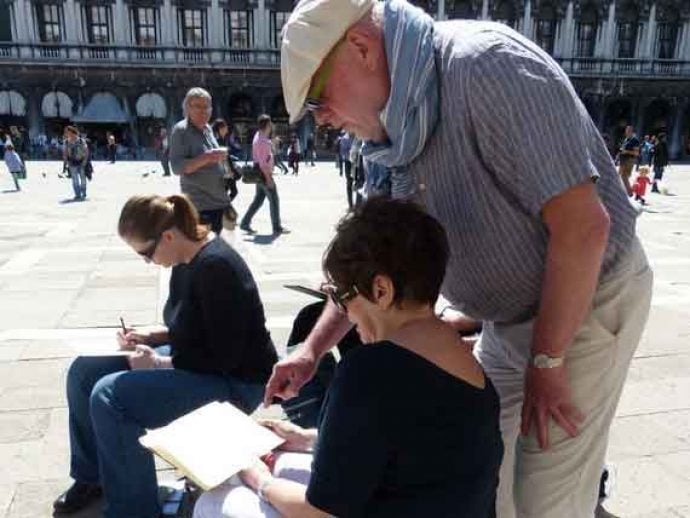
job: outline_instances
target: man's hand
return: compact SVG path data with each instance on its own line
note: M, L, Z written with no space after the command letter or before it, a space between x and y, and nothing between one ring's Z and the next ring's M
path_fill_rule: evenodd
M221 149L217 148L216 149L212 149L204 151L204 156L206 157L207 163L217 163L222 162L227 159L228 153L226 148Z
M132 370L143 369L155 369L161 367L161 360L159 355L152 348L138 343L135 350L128 358L129 365Z
M551 368L537 368L531 365L527 371L525 381L525 393L522 411L521 434L527 436L533 423L536 428L538 442L541 448L545 450L549 448L548 422L551 418L573 438L578 434L578 425L585 418L572 402L569 383L567 377L567 372L564 366Z
M264 406L268 407L271 404L274 397L278 397L284 400L296 397L302 386L314 376L318 362L311 349L303 345L283 360L274 365L272 375L265 388Z
M140 344L146 345L150 343L151 333L147 331L130 328L126 328L126 333L119 329L116 334L116 337L120 350L135 350L137 345Z

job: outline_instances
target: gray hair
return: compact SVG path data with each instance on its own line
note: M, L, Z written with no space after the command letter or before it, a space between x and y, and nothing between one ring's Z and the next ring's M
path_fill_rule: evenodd
M187 110L188 105L191 100L197 98L202 98L207 100L209 105L209 112L212 107L212 98L209 92L203 88L199 87L192 87L186 94L182 103L182 109L185 118L188 115Z

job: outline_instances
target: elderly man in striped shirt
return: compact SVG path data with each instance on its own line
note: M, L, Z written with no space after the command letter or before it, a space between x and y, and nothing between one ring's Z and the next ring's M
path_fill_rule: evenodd
M453 250L441 294L462 312L485 323L476 353L499 393L505 450L497 508L498 518L593 518L608 433L629 365L648 316L653 276L635 232L635 215L603 141L565 73L543 50L511 29L497 23L459 20L436 23L426 14L402 0L304 0L297 5L284 29L282 44L282 77L287 108L294 123L310 109L319 123L345 129L367 140L366 158L393 169L393 196L414 197L445 226ZM265 397L290 398L313 373L318 360L350 327L346 316L329 304L302 348L276 366Z

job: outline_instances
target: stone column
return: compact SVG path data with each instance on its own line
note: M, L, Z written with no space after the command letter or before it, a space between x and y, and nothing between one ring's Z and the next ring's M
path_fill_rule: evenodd
M438 0L437 5L437 20L442 21L440 20L445 20L445 0Z
M24 42L29 39L26 30L27 30L24 12L24 0L16 0L15 3L10 5L10 9L11 17L10 22L15 21L11 23L12 41L17 42Z
M609 5L609 9L608 18L602 40L602 44L599 49L599 52L594 53L599 57L610 58L610 59L615 57L614 53L616 32L615 7L615 2L611 2Z
M223 46L222 24L223 20L222 15L222 11L217 0L211 0L211 4L207 9L208 33L208 45L214 48L218 48Z
M63 5L65 21L65 34L64 41L68 43L76 43L82 40L81 35L81 19L80 6L76 4L74 0L67 0Z
M690 58L690 21L686 21L683 25L681 30L681 34L679 40L677 55L679 59L688 61Z
M682 127L685 111L688 107L687 103L680 102L671 107L675 109L675 117L673 122L673 126L669 129L669 135L667 135L667 140L669 148L669 159L674 160L680 158L682 149Z
M126 7L123 0L116 0L115 4L112 6L113 12L113 19L114 41L117 45L125 45L129 40L129 35L130 33L128 25L129 25L127 16Z
M270 38L270 14L266 8L264 0L258 0L257 8L254 11L254 24L255 46L262 49L265 49L269 48L271 43Z
M525 3L525 13L522 17L522 33L526 38L533 39L535 35L532 31L532 12L531 14L532 6L532 0L527 0Z
M562 57L569 58L573 56L573 45L575 37L574 8L572 0L567 6L565 18L560 23L560 46L559 50Z
M176 32L175 28L176 24L176 20L171 2L171 0L164 0L163 4L161 7L161 41L164 46L173 46L177 44Z
M484 20L488 20L489 18L489 0L483 0L482 6L481 19Z
M654 58L654 46L656 34L656 3L653 3L650 12L648 21L644 29L645 35L642 51L640 54L641 58Z

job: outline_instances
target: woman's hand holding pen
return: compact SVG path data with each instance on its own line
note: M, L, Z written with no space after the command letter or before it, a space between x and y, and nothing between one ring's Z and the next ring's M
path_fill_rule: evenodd
M120 350L135 350L137 345L143 344L144 345L149 345L151 341L151 332L149 331L135 329L126 327L123 320L121 318L121 328L117 331L116 336Z

